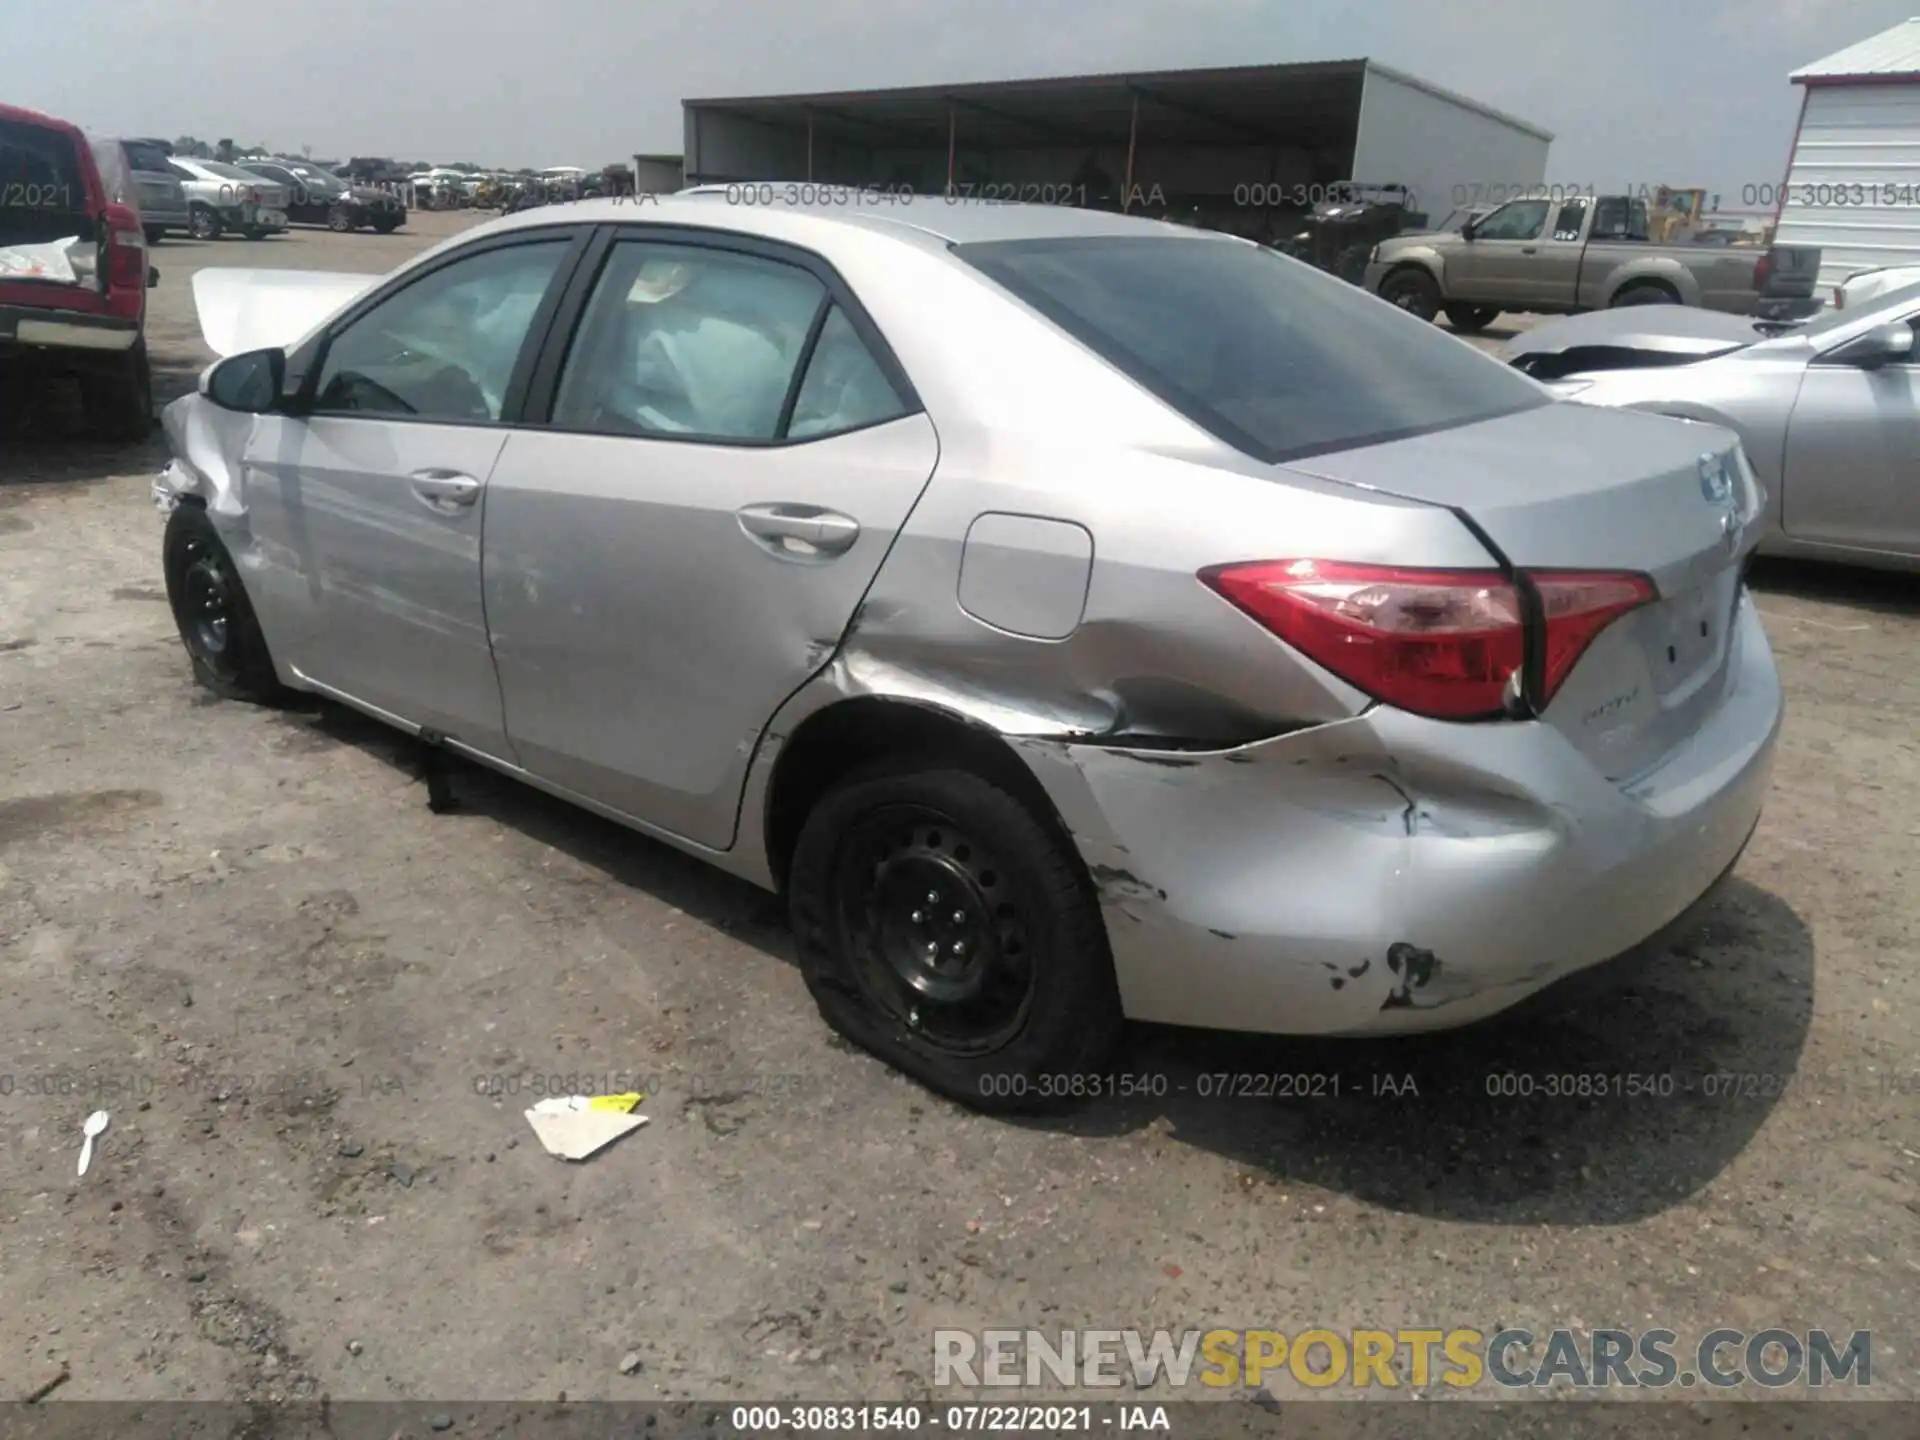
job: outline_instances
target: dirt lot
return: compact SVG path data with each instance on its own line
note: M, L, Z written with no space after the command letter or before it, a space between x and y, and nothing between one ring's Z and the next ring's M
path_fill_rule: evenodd
M1762 571L1759 594L1791 694L1772 805L1736 877L1696 930L1519 1020L1419 1042L1313 1045L1141 1030L1125 1068L1168 1078L1170 1094L1023 1124L969 1117L829 1040L801 986L776 905L674 853L485 774L459 772L460 811L432 815L404 747L371 723L326 707L285 714L214 702L193 688L160 586L159 527L146 490L165 443L115 450L57 436L57 415L0 451L0 1275L0 1377L9 1399L70 1365L65 1397L779 1397L925 1394L934 1326L1624 1326L1873 1329L1875 1392L1920 1398L1912 1326L1920 1296L1920 1160L1916 841L1920 836L1920 594L1913 582L1799 568ZM187 276L203 264L382 270L460 222L427 215L393 238L325 234L159 247L152 337L160 385L178 395L201 365ZM543 1078L645 1085L648 1127L577 1168L543 1155L519 1112ZM1199 1099L1200 1072L1337 1072L1338 1099ZM1674 1076L1666 1097L1547 1098L1553 1075ZM87 1178L74 1178L81 1118L99 1104L114 1121Z

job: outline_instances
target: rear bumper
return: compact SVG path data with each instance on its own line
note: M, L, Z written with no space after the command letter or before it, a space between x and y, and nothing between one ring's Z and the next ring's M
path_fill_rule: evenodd
M141 331L140 321L51 308L0 305L0 358L48 350L91 354L124 352L135 346Z
M1755 312L1756 319L1791 322L1810 318L1821 313L1827 304L1818 294L1805 297L1787 298L1763 298L1759 300Z
M1490 1016L1571 973L1627 952L1679 918L1729 870L1759 820L1783 713L1778 673L1751 600L1741 603L1725 701L1698 732L1629 790L1606 780L1551 727L1542 723L1447 725L1379 706L1357 717L1231 751L1187 754L1027 742L1021 750L1074 834L1099 890L1126 1012L1134 1018L1194 1026L1298 1034L1390 1033L1445 1028Z

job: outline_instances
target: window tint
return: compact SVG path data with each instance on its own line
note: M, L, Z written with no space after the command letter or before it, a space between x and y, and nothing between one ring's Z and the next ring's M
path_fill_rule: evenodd
M1202 427L1247 453L1270 462L1468 423L1550 402L1533 383L1428 324L1359 293L1342 280L1254 245L1225 239L1181 236L1001 242L955 246L954 251Z
M826 295L823 285L805 269L749 255L696 247L627 241L612 247L564 366L553 417L560 427L614 434L684 436L744 441L775 440L802 349Z
M1492 240L1528 240L1538 238L1542 232L1552 204L1545 200L1512 201L1492 212L1476 228L1476 237Z
M840 433L894 419L909 410L840 305L834 305L823 327L800 387L787 434L792 439L812 438Z
M491 250L444 267L401 290L349 324L329 344L317 383L315 409L322 412L388 415L440 421L486 422L500 419L506 389L533 316L570 242L555 240Z
M76 236L91 238L86 191L75 145L66 133L0 119L0 246L41 244Z
M168 168L175 176L184 182L193 182L202 178L192 170L177 162L169 161Z

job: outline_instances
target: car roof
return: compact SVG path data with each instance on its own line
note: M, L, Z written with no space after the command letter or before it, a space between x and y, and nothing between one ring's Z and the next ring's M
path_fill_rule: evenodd
M84 132L73 122L28 109L0 103L0 119L52 129L75 136L83 136Z
M800 243L829 243L833 234L854 231L883 235L926 248L997 241L1108 237L1179 238L1233 242L1235 237L1145 218L1083 209L1074 206L983 202L846 189L847 203L799 204L776 198L772 204L745 203L715 187L701 193L585 200L523 210L467 232L465 237L566 220L577 222L680 225Z

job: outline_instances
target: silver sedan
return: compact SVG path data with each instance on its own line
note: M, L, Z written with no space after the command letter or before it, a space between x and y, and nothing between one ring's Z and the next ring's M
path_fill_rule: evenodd
M804 979L830 1025L943 1093L986 1108L1026 1107L1101 1088L1124 1018L1294 1034L1398 1033L1468 1023L1638 944L1683 914L1735 863L1760 815L1783 708L1773 657L1742 582L1761 497L1732 434L1557 401L1537 382L1334 278L1239 239L1081 210L871 201L799 208L716 195L527 212L464 233L388 278L202 271L195 294L220 362L165 415L176 458L158 484L167 588L196 675L217 694L250 701L310 690L646 833L787 897Z
M1920 355L1915 348L1920 322L1920 284L1909 283L1793 328L1675 307L1589 314L1545 323L1514 337L1501 353L1509 362L1581 404L1650 411L1725 427L1738 434L1767 494L1762 551L1897 570L1920 570Z

